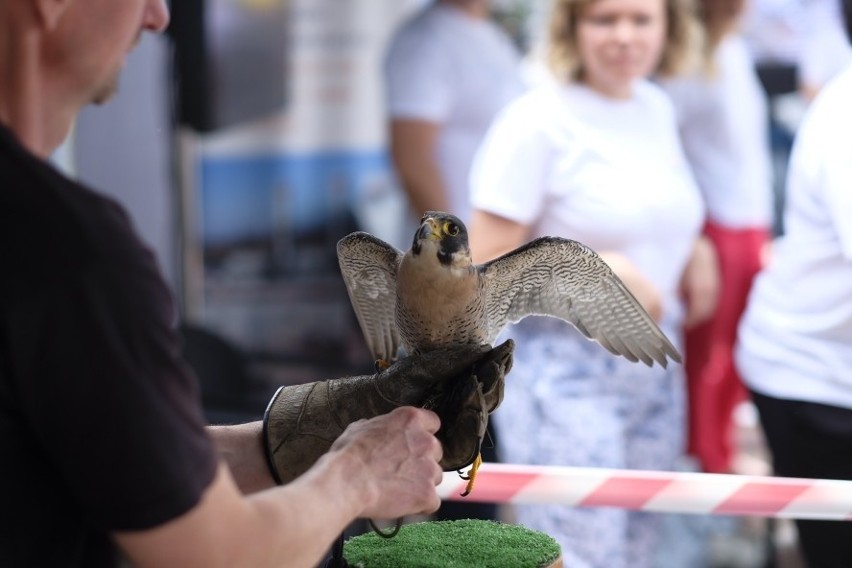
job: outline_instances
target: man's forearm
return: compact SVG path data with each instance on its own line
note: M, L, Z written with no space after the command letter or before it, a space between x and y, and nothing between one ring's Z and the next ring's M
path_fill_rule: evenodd
M246 498L240 495L227 468L221 465L216 477L198 504L184 515L153 528L141 531L113 533L114 538L136 567L143 568L229 567L233 566L310 568L317 565L333 540L362 510L376 492L365 490L363 468L358 467L359 461L337 455L323 460L315 469L291 484L259 492Z
M226 462L237 485L244 494L254 493L275 485L268 466L263 445L262 434L262 422L258 421L245 424L229 426L209 426L208 431L213 439L221 456Z

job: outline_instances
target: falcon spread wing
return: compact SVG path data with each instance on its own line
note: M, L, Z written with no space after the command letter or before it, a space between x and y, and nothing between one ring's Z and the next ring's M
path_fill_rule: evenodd
M373 358L388 361L394 360L401 345L401 338L395 322L396 291L397 273L402 253L391 245L365 232L355 232L338 241L337 252L341 271L353 308Z
M681 361L678 352L621 281L595 252L579 242L555 237L542 237L481 266L488 324L488 336L492 342L506 324L516 322L529 315L545 315L557 317L573 324L586 336L597 341L611 352L634 362L641 360L650 367L654 360L666 368L668 356L677 362Z

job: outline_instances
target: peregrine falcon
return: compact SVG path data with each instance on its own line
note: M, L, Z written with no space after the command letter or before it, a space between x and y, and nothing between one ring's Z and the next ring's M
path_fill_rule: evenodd
M443 212L426 212L414 237L411 248L404 253L366 232L353 233L338 241L337 250L340 267L353 307L369 348L377 363L388 364L399 357L455 344L492 344L504 327L531 315L553 316L571 323L588 338L593 339L614 354L652 366L655 361L666 368L668 359L681 362L679 353L640 304L604 261L594 251L577 241L556 237L538 238L500 257L480 265L472 263L466 228L457 217ZM472 490L477 471L482 462L480 453L476 458L466 478L469 482L463 496Z
M479 265L472 263L466 228L457 217L443 212L426 212L414 237L411 248L404 253L366 232L353 233L338 241L337 250L341 270L353 307L371 353L375 359L390 362L402 355L426 351L452 344L492 344L504 327L531 315L552 316L569 322L587 337L596 341L614 354L652 366L654 361L666 368L668 359L682 362L676 349L621 281L595 252L577 241L556 237L538 238L498 258Z

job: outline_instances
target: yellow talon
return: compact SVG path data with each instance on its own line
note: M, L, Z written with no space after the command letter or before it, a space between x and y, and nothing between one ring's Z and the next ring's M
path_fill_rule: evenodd
M468 472L466 476L461 475L462 479L467 479L468 481L465 490L461 494L461 496L465 497L471 493L473 489L474 484L478 469L482 465L483 461L480 453L478 453Z
M377 359L374 364L377 372L381 372L387 369L391 366L391 362L384 359Z

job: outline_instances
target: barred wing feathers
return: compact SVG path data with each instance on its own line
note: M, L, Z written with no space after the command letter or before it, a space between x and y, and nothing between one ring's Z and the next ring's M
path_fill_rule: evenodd
M396 288L398 267L403 253L389 244L365 232L355 232L338 241L337 254L341 271L353 308L371 354L376 359L382 359L389 362L395 359L401 343L401 338L395 322Z
M668 358L681 363L680 354L635 298L599 255L581 243L572 240L554 237L544 237L535 240L505 255L480 266L488 320L488 336L492 343L505 325L519 321L529 315L548 315L568 321L587 337L596 341L611 352L635 362L640 360L650 367L656 362L666 368Z

